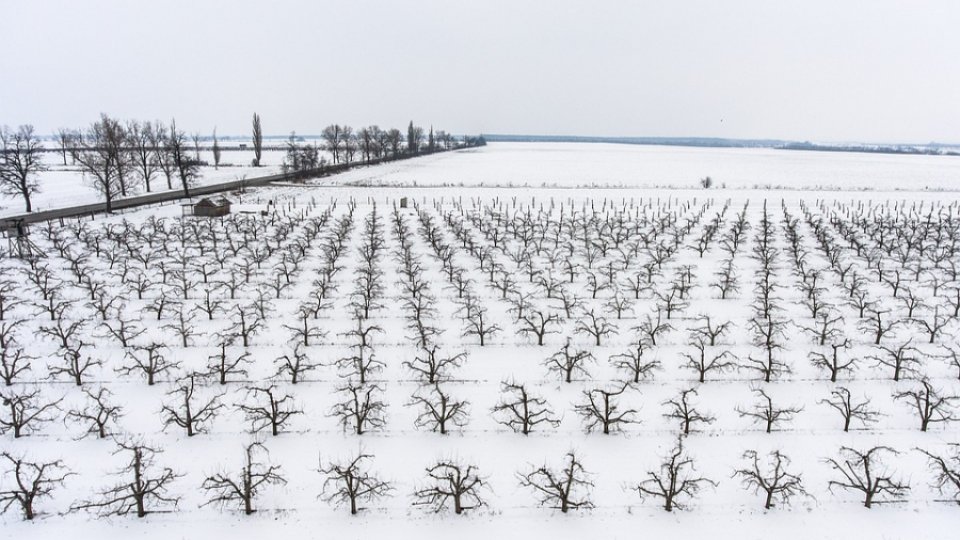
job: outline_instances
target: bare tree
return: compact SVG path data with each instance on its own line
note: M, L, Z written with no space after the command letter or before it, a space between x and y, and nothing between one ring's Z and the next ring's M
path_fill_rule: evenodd
M601 339L605 336L618 334L616 326L608 322L606 318L602 316L598 317L593 309L585 310L583 315L577 322L574 333L583 333L588 334L594 337L596 346L601 346Z
M869 308L870 317L861 321L859 325L860 329L864 332L873 334L874 338L874 344L879 346L883 337L892 332L896 327L900 325L900 321L888 321L884 318L891 311L875 308Z
M209 356L207 365L208 373L216 377L220 385L226 385L230 376L248 376L245 367L253 363L249 352L245 352L232 359L228 357L227 350L228 342L225 340L220 342L220 353Z
M404 366L422 379L423 383L428 384L433 384L450 379L450 373L454 368L458 368L467 357L466 353L461 353L451 356L440 356L439 351L439 346L435 345L422 349L412 362L408 361L403 361Z
M727 349L717 354L708 354L706 343L702 337L699 337L689 344L695 348L696 353L681 353L687 360L681 367L697 372L699 382L704 383L708 374L713 372L722 373L734 369L736 366L735 357Z
M790 366L778 358L776 353L783 348L782 340L785 336L784 329L785 321L776 321L770 318L753 318L749 323L753 333L753 341L756 346L762 348L764 352L762 357L755 358L751 355L741 364L741 368L756 372L764 382L769 382L773 379L791 372Z
M263 487L270 485L281 485L286 484L286 480L279 474L280 466L261 462L257 458L255 454L259 453L268 454L266 447L260 442L252 442L245 447L245 460L238 476L232 477L226 473L221 472L208 477L202 483L202 489L213 493L212 498L200 506L213 505L224 506L231 503L240 503L246 516L254 513L253 500Z
M657 338L673 329L672 325L662 319L662 313L658 310L655 320L650 314L646 315L644 320L638 327L633 328L645 336L650 345L657 346Z
M415 500L414 505L430 507L434 512L441 512L452 500L454 512L458 515L465 511L475 509L485 504L480 495L481 488L485 485L485 481L478 474L477 467L449 460L441 460L426 469L428 479L425 485L413 493Z
M344 141L341 126L333 124L324 128L321 135L327 149L333 155L333 163L336 164L340 162L341 153Z
M132 148L132 155L136 171L144 185L147 192L151 192L151 182L154 176L158 173L159 165L156 146L157 142L154 138L155 132L155 126L150 122L139 123L135 121L129 123L127 130Z
M2 475L10 479L5 484L9 487L0 490L0 513L4 513L15 504L19 507L25 520L33 520L36 515L36 502L42 499L48 498L56 487L63 485L65 479L73 474L63 464L60 460L49 462L31 462L21 457L16 457L8 452L1 452L0 457L7 462Z
M56 134L56 138L59 145L62 157L63 165L68 166L67 158L68 152L73 155L73 145L78 135L76 131L66 128L59 128Z
M415 420L415 427L427 427L434 431L438 431L442 434L447 434L449 425L464 427L468 421L468 410L469 402L456 400L449 394L442 390L439 384L435 384L424 393L423 389L413 395L407 406L420 406L421 412Z
M327 334L312 322L311 314L308 311L300 310L297 317L298 324L294 325L284 325L282 326L290 332L290 341L293 343L299 343L305 346L311 346L310 340L322 340Z
M180 366L179 362L168 361L161 352L165 347L162 343L153 342L146 345L136 347L131 351L126 351L126 358L130 364L115 369L119 373L127 375L134 372L141 372L146 379L148 385L153 385L156 381L157 376L176 369Z
M624 394L631 384L627 383L617 389L611 389L597 388L583 391L584 402L576 405L574 410L582 417L587 433L600 428L604 434L609 434L613 431L619 431L623 429L623 425L635 423L640 423L635 418L637 411L633 409L621 409L618 403L619 397Z
M704 477L695 476L694 459L685 453L683 447L683 436L677 438L674 448L664 458L658 471L647 471L648 478L634 487L642 499L651 497L664 500L664 510L669 512L676 508L681 509L685 508L687 498L695 498L705 483L716 487L717 483Z
M68 347L59 349L57 354L61 359L61 365L51 365L49 369L49 377L53 379L64 374L71 379L76 386L81 386L84 382L83 378L87 371L102 365L102 361L94 359L88 356L84 358L81 353L81 349L86 345L81 341L72 344Z
M252 433L257 433L269 427L273 436L277 436L290 419L295 415L304 413L295 407L293 396L288 394L280 395L276 387L272 385L268 386L251 386L246 388L246 394L247 402L239 404L238 408L245 414L246 418L251 424Z
M279 357L276 361L277 367L276 377L286 376L289 377L292 384L297 384L307 372L317 369L321 364L312 362L302 348L298 343L294 348L292 354Z
M895 400L904 400L913 408L920 420L920 429L925 432L931 424L940 423L946 423L959 420L954 414L954 404L960 400L960 396L952 395L942 395L940 390L935 389L929 381L925 378L920 380L918 388L895 393L893 396Z
M185 197L191 197L190 191L190 187L199 175L199 162L194 158L189 155L187 136L184 132L178 130L176 126L175 120L171 120L170 135L167 141L169 155L180 178L182 188Z
M549 357L543 363L549 371L559 374L562 381L569 383L573 381L574 374L578 374L583 376L588 379L591 375L584 365L595 361L593 355L589 352L585 350L571 350L571 344L569 340L562 346L560 350Z
M899 498L905 495L909 489L909 485L893 478L893 474L884 467L882 461L882 455L887 452L897 456L899 453L887 446L876 446L864 452L844 446L840 448L841 456L836 459L832 458L825 460L834 470L842 475L842 480L829 480L828 489L832 492L835 487L854 491L858 491L864 494L864 507L871 508L874 503L885 502L874 500L879 496L886 495L895 498Z
M495 323L491 323L487 315L487 309L479 305L478 300L468 294L463 299L464 301L461 307L461 316L466 326L462 333L462 337L473 336L477 336L480 346L484 346L489 338L502 331L501 327Z
M942 333L943 329L947 327L956 318L939 314L939 307L935 307L933 315L929 319L917 318L912 319L913 323L927 333L929 337L928 344L933 344L938 336Z
M84 426L86 430L83 436L92 434L101 439L111 435L110 426L116 424L122 415L122 406L111 404L109 399L112 395L106 388L100 387L96 393L84 388L84 392L87 397L87 404L81 409L71 409L66 414L65 420L73 421Z
M560 324L560 316L554 313L544 313L543 311L533 310L532 313L528 313L517 321L523 326L517 332L524 335L534 334L537 339L537 345L543 346L546 335L560 332L551 328Z
M355 378L361 384L367 383L371 377L381 372L386 364L376 359L371 347L360 346L354 348L354 353L349 356L340 358L335 362L340 371L340 375L345 378Z
M181 304L176 311L176 317L171 323L164 325L161 328L172 331L180 338L182 346L186 348L190 346L190 339L197 334L196 328L193 324L196 317L195 312L188 311Z
M778 450L771 452L765 466L761 466L758 453L754 450L747 450L742 457L749 462L748 467L735 470L733 477L740 476L745 489L753 489L754 493L764 493L764 509L773 508L775 500L782 505L788 505L791 498L797 495L807 495L802 483L801 475L788 473L786 469L790 463L789 458Z
M341 334L339 334L349 338L356 338L357 342L354 346L365 347L372 347L372 336L376 334L383 334L384 331L379 325L367 324L368 319L363 317L355 317L356 326L357 327Z
M161 412L165 426L175 425L185 429L188 437L192 437L196 434L206 432L207 425L219 412L225 406L220 401L224 394L218 394L205 401L195 399L197 374L192 373L178 381L177 387L166 394L174 398L173 403L163 405Z
M527 435L535 429L539 424L546 424L555 428L560 424L560 420L553 417L553 413L544 399L535 395L531 395L523 384L503 381L501 385L501 401L491 409L497 422L510 428L514 431Z
M368 431L381 429L386 423L385 413L386 405L378 396L383 393L383 388L376 384L355 384L349 383L338 388L336 392L343 396L342 400L336 403L330 411L330 415L338 418L345 431L349 430L356 434L361 435Z
M702 315L696 318L700 325L691 329L691 333L694 340L699 336L711 347L717 345L717 340L729 332L732 325L730 321L714 324L708 315Z
M642 340L637 340L636 345L624 353L611 356L609 359L614 368L625 373L629 382L637 383L648 378L652 378L655 371L662 369L662 363L657 359L644 358L644 345Z
M871 408L869 398L859 403L854 403L852 399L851 392L846 388L841 386L831 391L831 398L819 400L819 403L827 405L839 412L844 420L843 431L848 433L852 419L856 420L865 426L870 423L876 422L881 413Z
M762 388L754 388L753 392L758 395L759 400L752 409L744 409L738 406L736 410L741 417L748 417L752 419L754 423L764 426L766 433L771 433L773 428L779 423L791 421L795 415L802 411L804 407L798 407L794 406L783 408L778 408L773 405L772 399Z
M25 303L23 299L18 297L17 293L21 287L20 283L13 280L8 276L0 277L0 321L4 321L14 308Z
M62 320L56 320L54 325L44 326L40 326L39 333L54 340L60 348L66 348L70 347L74 340L79 337L85 325L85 321L81 320L70 322Z
M563 513L567 513L571 509L585 509L594 507L589 498L589 492L593 485L589 478L589 473L584 469L582 464L572 450L565 455L565 465L557 470L543 466L535 469L525 474L519 474L520 484L533 490L539 499L540 505L558 509Z
M935 475L933 486L942 494L948 495L955 502L960 503L960 444L952 443L949 446L950 450L948 454L941 456L925 450L917 448L916 450L923 454L928 458L930 469Z
M739 291L739 280L732 258L724 261L724 263L714 275L718 279L709 286L718 289L721 295L720 299L726 299L730 293L734 293Z
M0 376L5 386L11 386L23 374L30 370L31 366L30 362L33 358L25 354L22 349L10 347L0 347Z
M815 343L821 346L826 345L828 341L833 341L844 335L840 324L843 320L842 316L837 314L835 310L823 308L822 306L818 306L819 310L817 315L814 316L813 323L809 326L800 326L800 329L812 337Z
M903 377L916 376L919 372L918 370L920 363L919 359L914 355L919 352L916 348L911 346L912 339L898 346L889 347L885 346L877 346L879 353L874 355L866 357L875 361L877 365L887 367L893 370L892 377L894 381L898 381Z
M22 125L15 131L11 131L5 127L0 126L0 192L6 195L22 197L25 204L25 211L29 214L32 210L31 196L40 192L39 173L49 168L42 162L42 146L31 125Z
M2 414L0 414L0 434L12 432L15 439L30 433L37 431L40 425L52 421L51 414L59 410L61 399L46 403L40 403L39 396L41 391L38 387L31 390L24 389L19 393L11 391L0 392L0 405L2 405Z
M348 504L352 515L356 515L362 508L359 504L365 501L372 501L388 495L393 489L390 483L380 479L369 471L366 466L366 461L373 459L372 455L361 452L348 461L338 462L329 462L326 467L321 467L318 471L325 475L322 496L325 500L338 506Z
M81 501L71 507L71 511L84 510L96 512L103 516L112 515L126 515L134 511L139 519L144 517L155 508L176 507L180 497L169 496L167 492L170 483L180 476L171 469L165 467L158 470L154 465L154 457L162 451L138 441L118 441L114 454L128 453L131 460L116 474L122 478L115 486L101 491L97 499Z
M844 372L852 372L856 367L857 358L849 358L841 361L839 352L849 347L849 340L845 339L842 343L830 343L831 355L828 356L821 352L813 351L809 353L809 358L812 365L829 373L831 382L836 382L838 375Z
M699 423L709 424L713 423L717 418L700 412L690 404L690 396L697 396L696 388L690 388L682 391L677 398L665 401L661 404L669 407L669 412L662 415L666 418L680 420L682 433L685 435L689 434L693 425Z
M106 212L112 212L112 204L115 198L120 195L124 186L120 174L122 156L117 152L124 137L123 129L118 121L103 113L99 121L95 122L82 136L76 139L77 150L74 154L74 158L81 168L85 177L89 178L94 189L104 197Z
M135 319L124 319L121 313L113 320L104 320L100 325L106 329L106 336L115 338L123 348L131 347L133 340L144 334L146 330L138 324L139 320Z

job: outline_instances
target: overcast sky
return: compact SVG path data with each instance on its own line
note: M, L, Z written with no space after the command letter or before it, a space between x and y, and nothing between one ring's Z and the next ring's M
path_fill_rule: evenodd
M408 120L458 133L495 133L636 136L696 136L878 142L960 141L960 1L740 1L572 1L442 0L417 2L344 0L334 2L269 0L171 1L0 0L0 124L32 123L42 132L88 125L101 111L123 118L176 120L187 131L246 134L254 111L261 113L265 134L316 133L329 123L404 127Z

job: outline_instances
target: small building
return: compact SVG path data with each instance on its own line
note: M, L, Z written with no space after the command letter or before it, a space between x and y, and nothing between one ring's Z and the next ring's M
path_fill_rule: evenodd
M216 199L204 198L194 203L183 204L183 216L210 217L220 217L225 216L231 213L231 201L223 196Z
M400 200L400 208L402 208L404 209L408 207L408 202L407 197L402 197Z

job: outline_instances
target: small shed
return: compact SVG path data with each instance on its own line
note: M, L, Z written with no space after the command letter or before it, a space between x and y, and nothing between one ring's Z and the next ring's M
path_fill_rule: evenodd
M400 208L404 208L404 209L408 207L408 202L407 197L402 197L400 200Z
M218 217L225 216L231 213L231 201L223 196L216 199L204 198L195 203L191 203L183 205L183 216L210 217Z

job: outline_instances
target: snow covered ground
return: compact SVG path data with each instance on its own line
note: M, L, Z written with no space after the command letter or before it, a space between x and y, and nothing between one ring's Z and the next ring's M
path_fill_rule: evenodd
M700 178L711 175L717 188L742 189L953 191L960 187L960 161L957 157L773 150L768 149L707 148L586 143L491 143L487 147L437 155L354 170L320 182L325 185L368 185L557 187L698 188ZM97 202L100 196L85 181L77 167L63 166L59 153L44 155L51 168L41 176L42 191L33 199L37 210ZM252 150L224 152L221 170L205 166L198 183L203 185L278 173L284 156L282 151L264 152L264 167L251 168ZM0 194L0 216L22 212L22 201ZM158 178L154 183L154 191L166 189L164 180ZM212 163L212 156L204 152L201 158Z
M925 156L834 152L816 152L745 148L707 148L586 143L491 143L485 147L385 165L381 168L353 170L336 178L337 183L385 185L539 187L697 188L702 177L711 176L717 188L742 189L851 190L960 190L960 159L954 156Z
M88 181L84 178L82 170L71 164L69 156L65 167L60 153L47 153L42 156L49 169L40 174L41 191L32 198L34 211L48 210L57 208L95 203L101 201L101 197ZM274 151L263 153L263 167L252 167L253 151L232 151L223 153L221 165L218 169L212 166L201 167L200 176L197 180L196 185L206 185L237 180L247 177L263 176L280 173L284 152ZM23 213L24 207L22 199L6 195L0 195L0 217ZM168 190L163 174L158 171L151 184L151 192L160 192ZM210 152L201 152L201 159L212 164L213 158ZM140 195L146 192L141 186L132 195ZM179 189L174 178L174 190Z
M945 395L960 395L957 369L945 355L960 346L951 301L959 283L949 267L957 230L957 199L939 192L824 193L814 187L890 190L909 185L948 189L958 169L954 158L760 151L569 145L501 145L356 170L312 186L252 189L228 222L181 221L176 206L154 207L84 223L32 228L57 299L67 300L61 323L84 322L68 345L85 344L81 355L99 361L77 386L64 376L48 377L67 349L40 331L56 326L44 304L42 273L19 261L0 259L0 275L14 284L9 296L24 300L3 321L21 320L9 349L22 348L36 360L3 394L41 388L41 403L64 398L52 420L22 438L0 435L0 449L36 461L62 460L76 474L37 503L38 519L24 523L14 508L2 517L1 538L131 536L149 538L317 537L416 538L708 536L712 538L953 538L959 507L931 486L933 475L918 447L945 457L959 440L956 423L938 424L921 433L913 409L892 394L916 388L923 374ZM121 479L110 475L127 460L110 439L81 438L83 427L64 417L101 386L124 411L110 433L135 435L162 450L155 462L180 474L168 487L180 504L140 519L130 515L102 518L69 508ZM245 517L236 505L200 506L211 497L200 486L214 472L238 473L251 426L237 406L249 402L246 386L273 384L302 410L276 437L259 434L288 483L265 488L254 501L257 513ZM369 350L384 366L368 374L386 411L385 425L357 436L330 415L350 377L335 361L350 356L358 276L367 263L361 256L375 210L382 244L375 266L381 288L367 324L380 326ZM440 384L454 399L469 402L466 423L445 436L414 424L421 411L410 398L425 391L419 376L403 365L425 355L411 314L409 268L402 263L406 245L432 308L422 319L439 332L428 339L444 355L468 355ZM693 406L716 420L698 425L683 441L699 475L713 480L682 511L664 512L658 499L641 499L633 489L677 442L679 424L663 403L694 387ZM206 368L224 335L235 335L227 356L251 355L247 373L198 386L199 402L218 395L225 406L202 433L189 438L179 426L163 427L161 406L176 403L177 378ZM425 468L442 458L476 465L487 486L481 493L487 505L459 516L413 506L413 491L425 485ZM858 493L828 486L840 476L824 460L838 457L841 445L863 450L879 445L893 447L882 463L911 490L866 510ZM744 365L766 354L751 331L761 267L757 254L765 205L772 231L774 295L783 332L774 358L790 368L767 381ZM319 499L325 477L316 469L361 451L373 455L370 467L395 489L354 516ZM590 389L618 389L627 376L610 359L633 349L643 339L645 362L658 360L661 368L624 391L618 406L636 411L620 433L587 432L577 409ZM562 513L538 505L534 492L520 485L517 474L541 465L558 466L569 450L575 450L594 485L588 495L595 508ZM745 450L784 452L809 493L770 510L733 475ZM492 414L504 381L515 381L546 400L560 424L539 426L529 435L514 433ZM277 372L277 358L294 355L298 315L333 266L328 308L306 323L325 334L300 350L320 366L294 385ZM894 382L890 368L868 358L884 354L848 297L855 274L864 280L856 288L898 326L880 342L893 349L909 342L912 372ZM707 373L703 383L685 366L700 315L732 325L706 352L730 352L739 368ZM831 351L812 337L811 293L837 318L829 343L850 340L841 357L857 363L835 383L809 360L810 353ZM882 414L876 422L844 432L839 414L821 401L842 385ZM139 376L116 371L152 341L165 343L164 356L181 364L150 386ZM462 280L500 330L482 346L466 329L456 280ZM768 433L738 413L756 403L755 389L765 389L777 405L803 409ZM568 384L542 364L568 341L596 358ZM691 288L654 345L636 328L665 310L665 298L684 275ZM263 295L271 306L246 348L236 338L235 316ZM528 333L519 311L559 315L540 347ZM591 310L615 329L597 347L594 336L576 331ZM126 347L106 332L123 318L146 331ZM723 300L714 283L730 259L740 285ZM725 246L741 212L749 225L733 254ZM931 346L919 322L939 319L947 324ZM194 314L187 347L176 330L180 313ZM409 233L400 233L393 208L404 195L419 207L397 211ZM688 189L707 173L729 190ZM251 276L232 297L225 285L247 266ZM201 311L207 289L222 308L210 319ZM565 311L559 290L578 296L581 306ZM151 282L139 300L132 285L140 275ZM674 185L674 190L617 188L621 185ZM751 189L765 184L798 188L793 192ZM923 302L908 315L907 290ZM619 318L610 306L617 297L628 301ZM650 284L632 292L627 282L648 279ZM862 251L843 236L850 225ZM791 225L802 256L791 250ZM343 231L343 250L335 250L337 231ZM385 184L383 188L348 187L360 183ZM101 313L96 304L119 298ZM606 189L568 189L598 183Z

